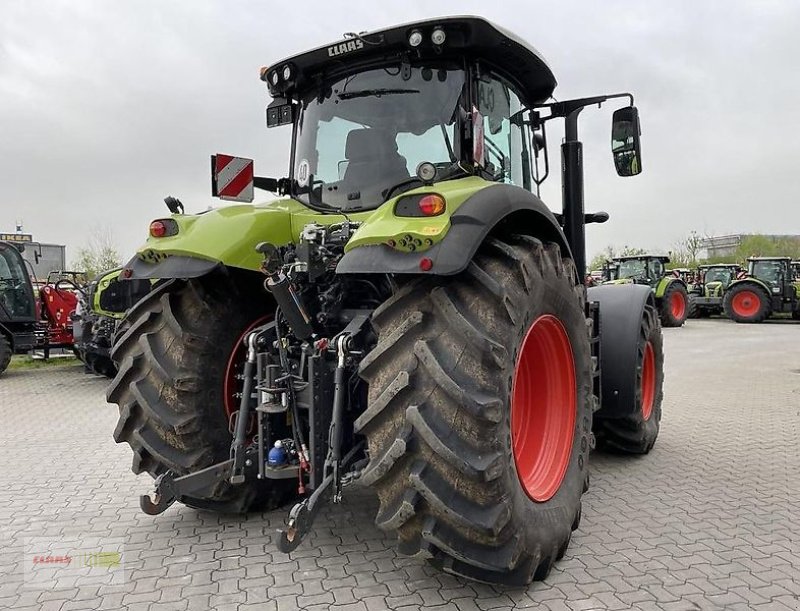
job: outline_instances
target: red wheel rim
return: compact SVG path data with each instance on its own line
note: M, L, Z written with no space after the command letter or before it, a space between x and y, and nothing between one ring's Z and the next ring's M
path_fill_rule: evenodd
M536 319L525 335L517 358L512 387L511 416L511 432L513 453L519 479L525 492L533 501L544 502L553 497L560 487L569 464L573 443L576 414L576 379L573 355L569 338L561 322L555 316L547 314Z
M229 422L233 413L238 412L240 399L234 395L242 391L242 380L237 380L236 376L242 373L247 351L244 342L246 335L256 327L263 324L272 318L269 316L265 316L256 320L247 327L240 335L237 339L229 356L226 365L223 386L223 406Z
M761 305L759 296L754 291L748 290L742 290L734 295L731 301L733 312L738 315L744 317L750 317L757 314Z
M645 347L642 365L641 390L641 409L644 420L649 420L652 413L655 399L656 376L655 357L654 350L650 341L648 341Z
M681 293L676 291L671 295L670 302L671 313L675 319L679 320L683 318L686 310L686 303L684 297Z

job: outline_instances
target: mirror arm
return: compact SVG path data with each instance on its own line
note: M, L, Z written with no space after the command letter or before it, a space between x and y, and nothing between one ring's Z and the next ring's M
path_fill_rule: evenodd
M630 92L620 93L567 100L539 106L539 108L549 108L552 114L542 120L558 117L567 117L576 110L595 104L599 107L605 102L612 99L628 98L630 107L634 105L634 96Z
M290 182L288 178L277 179L264 177L256 177L253 178L253 187L259 189L278 194L283 195L289 192L289 188Z

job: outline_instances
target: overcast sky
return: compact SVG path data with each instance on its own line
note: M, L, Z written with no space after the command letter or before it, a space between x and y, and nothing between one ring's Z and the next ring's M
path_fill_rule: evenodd
M582 114L581 134L585 144L587 210L607 210L612 221L587 228L589 255L610 244L667 250L691 230L712 234L736 232L800 233L800 1L755 0L642 2L621 1L415 2L384 2L192 0L176 1L0 0L0 231L12 230L18 218L37 240L68 244L68 260L97 228L109 228L127 257L143 239L150 219L165 215L164 195L178 196L191 212L221 203L210 197L209 154L221 152L253 157L259 175L282 176L288 169L288 129L266 131L264 121L268 96L258 69L292 53L340 39L344 32L366 30L438 15L471 13L485 16L529 40L546 57L558 78L557 99L629 90L635 94L643 129L643 175L622 180L615 175L609 150L610 109L589 109ZM560 185L556 174L543 194L551 209L560 207Z

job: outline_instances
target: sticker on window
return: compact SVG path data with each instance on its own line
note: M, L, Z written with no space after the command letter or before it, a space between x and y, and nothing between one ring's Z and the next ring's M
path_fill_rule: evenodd
M299 164L297 169L296 176L296 180L299 186L304 187L308 185L310 174L310 165L308 159L302 159Z

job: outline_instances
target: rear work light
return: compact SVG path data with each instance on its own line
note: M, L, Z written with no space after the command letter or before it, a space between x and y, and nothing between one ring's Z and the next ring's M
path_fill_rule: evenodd
M172 219L159 219L151 222L149 229L149 233L151 237L158 238L168 237L176 235L178 233L179 229L177 222Z
M445 200L441 195L435 194L417 194L404 197L398 200L395 205L395 215L399 217L429 217L441 215L446 210L446 204Z

